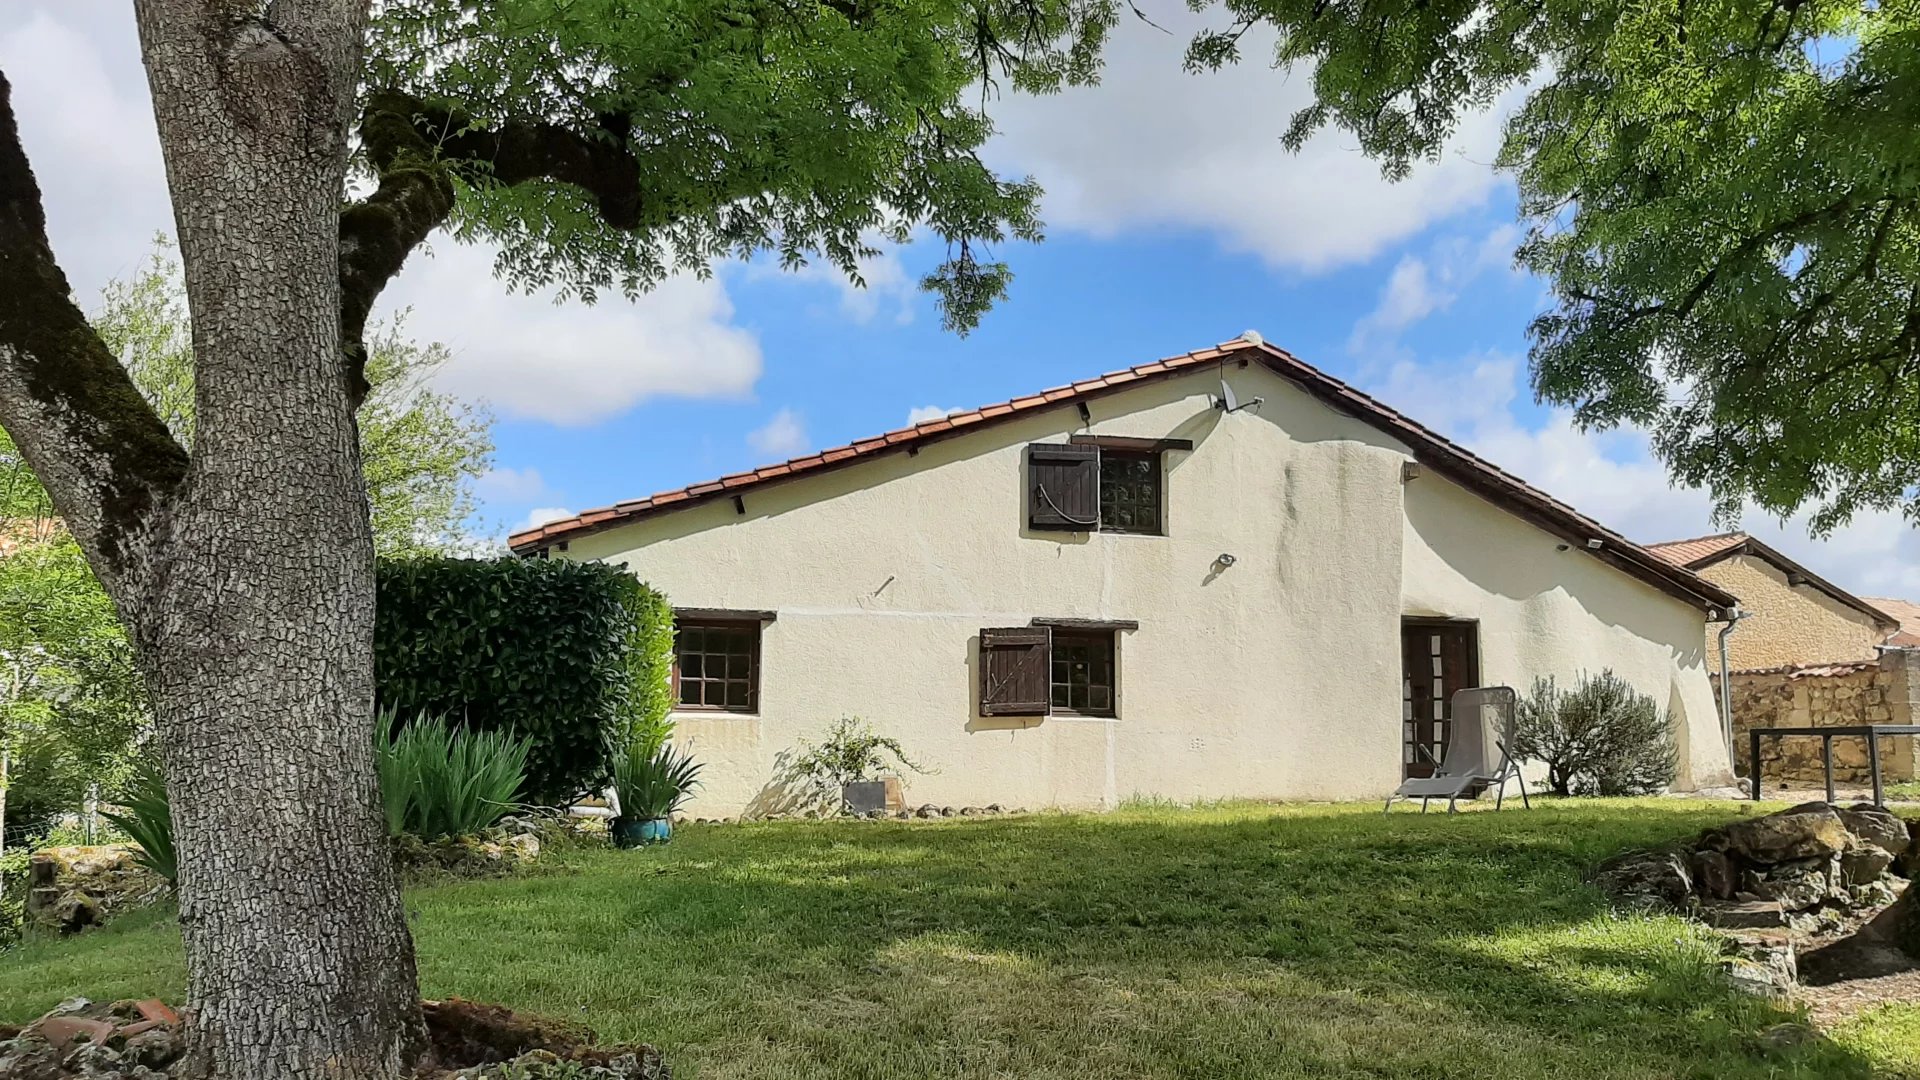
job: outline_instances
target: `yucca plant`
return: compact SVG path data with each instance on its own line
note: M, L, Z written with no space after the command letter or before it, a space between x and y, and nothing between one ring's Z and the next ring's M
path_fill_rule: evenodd
M178 861L169 803L163 774L155 762L148 760L140 764L128 784L123 813L102 813L112 823L134 841L139 848L134 860L171 884L177 884Z
M615 753L613 789L619 804L621 818L627 820L644 820L670 818L679 808L697 784L702 765L687 754L665 745L649 755L640 747L630 746Z
M478 833L515 808L524 781L531 740L502 732L451 728L437 718L422 713L393 734L390 722L382 725L377 752L380 781L389 831L410 833L429 840Z

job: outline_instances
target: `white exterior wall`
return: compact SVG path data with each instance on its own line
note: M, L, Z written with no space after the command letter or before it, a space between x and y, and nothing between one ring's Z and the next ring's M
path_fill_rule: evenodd
M1525 696L1537 676L1553 676L1565 689L1581 675L1608 669L1667 707L1677 720L1681 788L1731 784L1729 760L1708 672L1701 611L1599 561L1578 544L1559 551L1564 541L1496 508L1469 491L1437 477L1425 476L1406 485L1403 583L1406 615L1477 619L1483 685L1509 685Z
M1129 796L1333 798L1382 795L1400 780L1400 618L1403 613L1481 618L1483 671L1524 688L1523 673L1607 666L1680 707L1695 740L1718 731L1701 657L1701 612L1578 553L1511 561L1495 544L1553 550L1554 539L1436 477L1400 482L1406 449L1371 426L1332 411L1265 370L1228 366L1241 400L1264 395L1265 405L1228 416L1210 407L1218 379L1212 369L1093 399L1090 428L1070 404L925 446L745 493L745 515L724 499L573 540L564 557L622 562L682 607L776 610L763 632L759 714L679 713L676 740L708 763L690 813L714 816L768 805L779 758L844 714L864 716L937 773L905 777L910 803L1109 806ZM1026 528L1024 446L1083 433L1194 440L1195 450L1166 452L1166 536L1031 531ZM1118 719L978 716L977 631L1027 624L1035 616L1138 620L1139 629L1118 633ZM1222 552L1237 558L1223 573L1211 569Z

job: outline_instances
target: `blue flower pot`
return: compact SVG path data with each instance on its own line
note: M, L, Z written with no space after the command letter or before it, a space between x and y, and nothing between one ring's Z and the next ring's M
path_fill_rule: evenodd
M663 817L642 819L617 818L612 824L612 835L615 845L622 848L631 848L654 843L664 843L672 838L672 819Z

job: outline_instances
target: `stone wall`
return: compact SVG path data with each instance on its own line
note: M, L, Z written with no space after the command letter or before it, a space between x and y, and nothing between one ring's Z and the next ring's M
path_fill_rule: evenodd
M1920 693L1920 650L1884 652L1879 660L1732 672L1731 679L1736 772L1748 773L1748 732L1753 728L1857 726L1867 724L1915 724L1916 693ZM1762 740L1762 771L1767 781L1822 784L1821 739L1799 736ZM1910 780L1920 776L1920 761L1913 737L1882 737L1880 748L1882 775L1886 781ZM1869 775L1866 739L1856 736L1833 739L1834 779L1838 782L1867 782Z
M1737 596L1747 616L1727 641L1731 666L1742 671L1877 661L1876 647L1891 628L1809 584L1791 584L1786 573L1768 561L1752 555L1736 555L1698 570L1699 575ZM1720 631L1724 623L1707 623L1705 628L1707 654L1717 664Z

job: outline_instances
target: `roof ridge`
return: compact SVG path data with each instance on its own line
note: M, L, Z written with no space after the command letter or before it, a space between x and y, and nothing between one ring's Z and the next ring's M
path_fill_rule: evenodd
M1643 545L1650 549L1664 548L1716 540L1731 539L1737 537L1744 539L1752 539L1751 534L1741 530L1732 530L1700 536L1649 542Z

